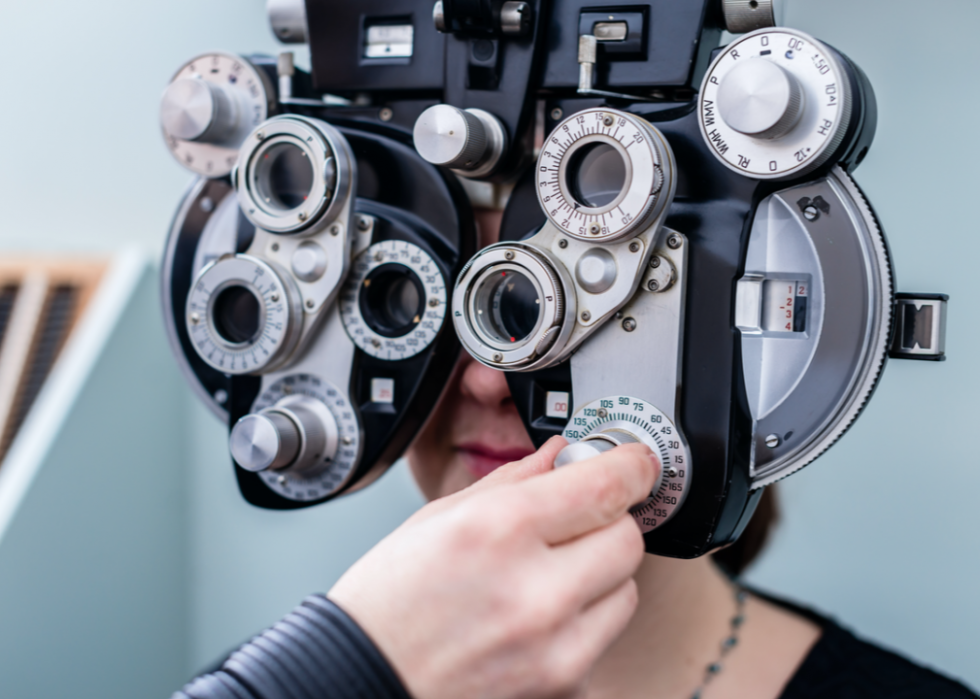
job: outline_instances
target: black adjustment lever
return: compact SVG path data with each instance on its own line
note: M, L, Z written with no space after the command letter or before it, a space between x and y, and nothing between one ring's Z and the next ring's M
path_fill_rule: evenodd
M890 358L934 361L945 361L945 344L947 308L949 296L941 294L896 294L894 341L890 351Z
M530 35L533 25L533 8L530 2L493 0L439 0L434 4L433 17L436 28L441 32L472 37L521 37Z

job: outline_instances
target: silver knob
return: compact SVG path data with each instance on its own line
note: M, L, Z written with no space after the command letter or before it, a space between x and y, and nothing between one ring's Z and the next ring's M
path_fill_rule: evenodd
M293 463L299 453L301 445L301 434L296 424L284 414L274 410L269 410L256 415L250 415L243 418L233 428L229 442L231 452L235 460L243 469L254 472L259 472L284 468Z
M591 459L622 445L636 443L645 443L650 446L651 439L643 439L621 429L611 429L591 434L580 441L570 444L560 451L554 462L555 468L560 468L570 464ZM660 487L663 476L662 472L650 492L655 493Z
M723 0L723 11L727 30L735 34L747 33L759 29L777 26L781 23L781 17L782 3L778 0Z
M463 110L444 104L430 107L419 116L414 129L414 138L416 149L423 158L432 164L453 169L472 177L483 176L490 173L501 159L505 145L505 133L499 121L489 113L478 109Z
M199 78L184 78L171 83L165 91L160 108L160 119L165 131L181 140L214 143L220 143L230 138L235 132L237 124L237 107L233 99L220 87Z
M282 43L293 44L302 44L307 43L308 26L305 2L301 0L267 0L267 11L271 27L274 34Z
M742 62L727 74L719 87L717 98L719 112L725 123L740 133L759 139L777 139L789 133L798 123L804 109L804 95L798 80L783 68L765 59L755 58Z

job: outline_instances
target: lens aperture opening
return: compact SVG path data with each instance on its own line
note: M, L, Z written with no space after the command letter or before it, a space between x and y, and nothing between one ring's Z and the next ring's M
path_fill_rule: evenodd
M413 271L404 265L396 264L385 264L376 268L365 278L359 296L359 303L362 316L372 330L383 337L398 338L407 335L421 322L424 314L425 291L421 281Z
M517 265L497 266L485 276L475 291L474 306L476 326L484 338L500 346L508 347L522 345L534 337L542 322L542 294L537 282Z
M613 203L621 194L627 183L627 165L622 154L613 145L603 142L595 142L584 146L576 151L569 159L565 177L568 189L577 203L588 208L603 208Z
M302 206L310 197L315 178L313 165L306 150L291 139L279 140L259 153L253 165L252 180L256 197L269 211L276 213L291 211Z
M262 306L260 301L251 290L242 286L234 285L227 287L219 292L215 299L211 312L213 326L220 338L230 345L235 346L253 344L259 337L262 325Z

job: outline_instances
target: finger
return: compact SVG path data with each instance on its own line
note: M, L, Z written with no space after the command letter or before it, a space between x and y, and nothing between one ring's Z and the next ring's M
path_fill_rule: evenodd
M635 574L643 561L644 551L643 537L633 518L627 514L614 523L564 544L552 548L551 562L561 573L555 594L570 595L569 606L576 609L584 608L617 589Z
M428 504L421 510L411 517L408 521L420 521L452 508L473 496L485 492L489 489L526 480L540 474L554 470L554 461L561 449L568 444L562 437L553 437L536 452L518 461L502 466L479 481L459 492L441 498Z
M554 545L569 541L586 533L610 524L625 514L629 508L647 498L661 470L660 462L650 449L643 445L632 444L618 447L597 457L573 464L528 480L515 486L533 511L531 523L546 542Z
M570 676L585 676L610 647L622 634L634 616L638 602L638 592L635 580L630 578L604 597L598 600L574 617L559 633L551 651L556 654L557 662L564 664L563 672Z
M558 454L568 443L564 438L556 436L551 438L536 452L518 461L500 467L472 486L469 490L473 492L479 492L491 487L520 482L541 474L554 470L554 462Z

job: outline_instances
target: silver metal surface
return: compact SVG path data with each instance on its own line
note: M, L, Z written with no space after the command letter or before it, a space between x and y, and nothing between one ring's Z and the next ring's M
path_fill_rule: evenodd
M945 357L946 322L948 301L944 298L918 298L904 294L896 302L896 310L894 339L891 349L891 357L896 358L940 359Z
M660 132L642 118L616 110L596 108L583 111L571 116L557 126L546 141L538 159L538 198L551 223L571 237L596 243L610 242L634 236L646 229L662 214L672 201L676 187L676 167L672 150ZM626 180L619 194L611 203L594 208L576 200L569 178L575 176L576 155L586 148L591 148L601 144L613 148L622 157Z
M349 227L352 210L352 194L356 176L356 164L346 139L333 127L323 121L285 114L261 124L248 136L242 148L234 181L243 213L260 229L279 234L314 234L333 224ZM309 193L298 206L287 208L262 194L262 179L271 163L266 156L276 148L297 148L307 160L312 173L312 183Z
M532 16L532 9L528 2L508 0L501 5L500 18L500 26L502 34L509 37L519 37L528 33L531 27Z
M195 173L212 178L222 177L230 173L237 161L238 149L251 130L266 119L274 110L274 90L267 76L243 58L230 54L214 52L196 57L179 69L164 93L160 109L161 128L165 139L175 158L185 167Z
M301 447L294 461L284 469L262 471L260 476L265 485L283 497L299 502L321 499L344 488L349 481L360 458L362 437L356 411L346 397L346 392L339 389L336 379L344 380L343 386L348 386L353 362L353 346L339 326L339 317L334 313L328 323L341 337L319 337L317 351L300 361L292 371L263 377L262 391L252 408L252 414L266 414L271 410L288 415L301 434ZM322 370L314 374L310 365L318 365ZM323 356L331 356L332 362L323 362ZM334 376L335 380L326 379L325 373ZM323 354L329 346L333 354Z
M316 242L310 241L305 241L293 252L291 266L293 273L299 280L309 283L314 283L322 277L327 267L327 257L324 248Z
M736 34L746 33L759 29L778 26L781 22L782 8L782 0L722 0L722 4L726 27L729 32Z
M738 284L735 321L740 331L746 394L753 420L752 485L755 489L773 483L811 463L842 436L860 413L880 377L888 348L893 309L892 272L882 234L859 189L839 167L829 177L774 194L760 204L750 238L743 279ZM790 332L766 327L765 282L784 280L808 284L806 322L804 331ZM824 213L812 222L801 211L818 197ZM773 435L780 440L775 447L770 446Z
M302 44L308 42L308 25L306 11L306 5L304 0L267 0L267 11L271 28L274 34L282 43L291 44Z
M783 180L796 179L824 165L837 152L851 124L854 89L846 72L833 51L808 35L793 29L763 29L744 36L727 47L718 55L707 72L699 95L700 130L711 152L729 169L759 180ZM787 89L779 73L763 66L766 61L792 77L802 94L798 118L794 117L792 94L784 98ZM736 129L728 120L749 131L771 123L770 127L757 134L747 134ZM768 103L761 113L766 117L755 118L755 108ZM744 95L756 94L743 105ZM787 105L781 114L780 103Z
M575 278L582 289L593 294L601 294L610 289L615 283L617 276L617 266L616 261L612 253L605 249L596 247L591 249L581 256L575 268Z
M444 323L448 305L448 293L445 280L436 262L424 250L408 242L391 240L374 245L360 253L346 282L340 300L341 313L346 332L357 346L368 355L391 361L398 361L415 356L426 349L434 342ZM423 313L417 324L402 337L385 337L373 330L363 316L359 299L367 278L374 269L386 264L395 264L407 268L419 280L424 290L422 301Z
M596 23L593 28L593 34L598 42L618 42L625 41L628 35L628 23L623 21L617 22L604 22Z
M462 176L476 178L487 176L495 170L506 150L506 132L498 119L486 111L477 109L460 110L450 105L440 104L425 110L417 119L414 129L414 143L419 154L430 163L452 169Z
M445 21L444 6L442 0L438 0L434 3L433 10L433 16L432 16L434 25L437 31L443 33L447 32L447 29Z
M277 470L290 465L296 458L300 450L301 436L294 422L283 413L273 410L267 410L260 414L244 416L232 429L229 439L229 449L234 459L243 469L253 472L259 472L271 469Z
M803 112L804 98L798 79L784 69L770 61L759 58L752 58L740 63L725 76L717 95L718 112L725 123L740 133L762 139L775 139L784 136L796 126Z
M275 367L286 361L300 339L302 312L298 302L299 296L288 274L267 262L248 255L226 255L205 268L195 281L187 300L186 315L187 330L195 350L203 361L219 371L234 375L255 374ZM235 342L222 335L215 317L215 306L222 293L232 287L244 290L253 296L259 309L258 330L254 339L244 342Z

